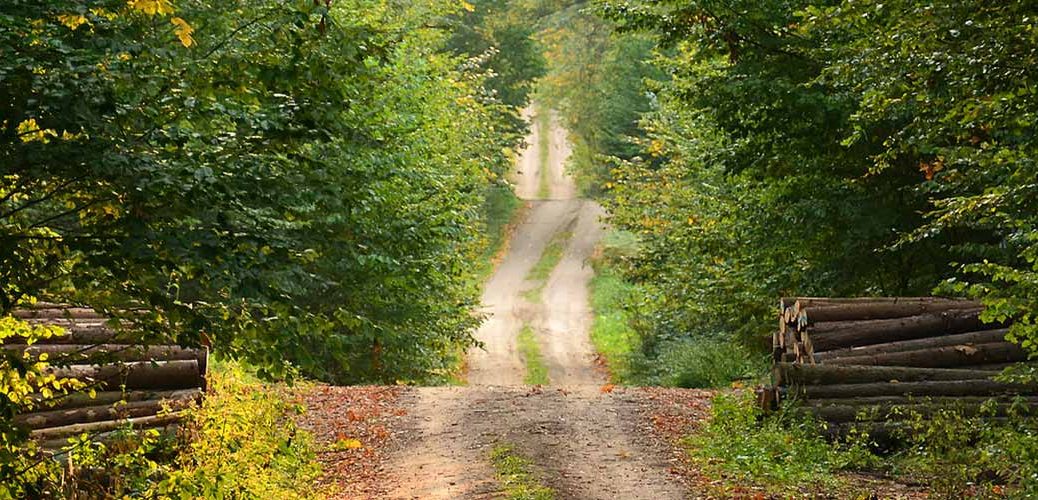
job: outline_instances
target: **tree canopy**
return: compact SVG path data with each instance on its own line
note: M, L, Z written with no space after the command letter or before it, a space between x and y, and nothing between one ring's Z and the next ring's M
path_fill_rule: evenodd
M417 379L440 376L453 367L479 319L470 313L478 297L467 264L481 251L484 191L507 166L506 147L516 140L493 129L512 111L485 91L488 74L469 53L448 50L450 20L465 12L462 3L434 0L398 4L367 0L324 2L113 0L14 1L0 6L0 34L5 48L0 71L3 185L0 189L0 307L5 312L31 299L81 302L124 317L150 333L190 344L209 342L218 354L246 358L270 375L282 376L293 365L314 376L341 381Z

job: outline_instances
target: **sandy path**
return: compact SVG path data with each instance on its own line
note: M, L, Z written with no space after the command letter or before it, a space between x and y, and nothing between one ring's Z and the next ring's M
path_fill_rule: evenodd
M563 130L555 126L544 135L551 139L549 162L543 173L537 164L539 131L535 130L518 162L517 191L531 206L513 236L509 250L485 288L483 300L488 319L475 335L485 347L469 352L469 388L411 388L404 397L408 415L403 422L398 446L387 461L385 482L394 486L389 498L428 499L500 498L499 485L488 459L496 443L507 443L535 463L542 481L556 490L560 499L674 499L687 497L682 483L668 471L667 454L648 435L642 409L652 403L638 390L604 393L599 389L604 380L595 369L588 334L592 319L587 286L594 273L588 261L603 232L600 207L593 202L576 198L577 187L562 171L570 151ZM572 232L561 260L548 279L540 303L529 303L521 294L532 285L525 278L555 234L563 230ZM522 387L526 366L516 347L516 335L526 323L535 329L553 388ZM550 190L549 200L536 200L540 175L548 175Z

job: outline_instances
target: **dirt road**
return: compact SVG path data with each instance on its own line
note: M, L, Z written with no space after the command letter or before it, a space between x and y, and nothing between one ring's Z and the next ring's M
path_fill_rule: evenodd
M483 298L488 319L476 335L485 347L470 352L468 387L410 389L403 396L408 415L403 420L396 449L387 460L385 480L391 489L387 497L432 499L499 498L501 488L488 457L496 444L508 444L534 463L542 482L556 490L558 498L589 499L686 498L683 484L668 470L667 453L649 435L640 408L649 404L639 390L603 392L604 376L596 370L588 335L592 318L588 297L588 284L593 275L589 260L603 232L599 205L576 197L575 183L562 171L570 151L563 130L553 124L548 131L536 129L518 163L517 192L530 203L525 217L514 233L507 254L487 284ZM525 324L534 328L553 387L522 387L526 369L515 338ZM523 292L536 285L527 281L527 275L558 232L571 233L560 261L551 273L536 304L525 298ZM540 162L540 138L549 139L547 161ZM547 176L547 199L538 199L537 193L546 194L541 176Z

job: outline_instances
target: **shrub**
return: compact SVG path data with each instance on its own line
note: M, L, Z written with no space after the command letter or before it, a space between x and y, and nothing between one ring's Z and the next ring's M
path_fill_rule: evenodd
M720 394L714 399L711 418L702 431L686 438L685 443L694 459L708 472L732 475L739 479L788 487L811 483L831 485L839 481L831 474L836 471L875 465L878 459L861 444L834 445L821 436L821 423L791 411L784 411L765 419L750 393Z

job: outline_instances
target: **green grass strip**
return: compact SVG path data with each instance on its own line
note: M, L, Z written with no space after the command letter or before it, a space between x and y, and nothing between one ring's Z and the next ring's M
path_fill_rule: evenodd
M551 197L550 188L550 167L549 163L550 159L551 131L551 113L547 110L541 109L537 112L536 121L536 125L539 131L538 138L539 183L538 192L538 198L543 199L547 199Z
M517 454L511 445L499 444L491 451L491 457L497 476L503 487L508 499L513 500L552 500L556 498L553 490L540 484L532 471L533 467L532 462Z
M539 303L545 286L551 273L561 260L569 240L572 236L572 231L561 231L554 236L542 253L538 261L531 269L526 276L526 280L538 283L534 288L523 292L523 297L532 303Z
M529 385L548 385L550 381L548 375L548 371L541 354L540 347L533 329L528 325L524 325L517 338L518 347L521 355L526 363L526 376L523 382Z
M640 349L640 339L632 327L630 318L624 307L624 299L632 293L633 285L625 281L618 271L606 265L600 265L590 285L592 310L594 315L590 337L595 350L605 358L609 369L611 383L630 383L631 370L630 363L631 355Z

